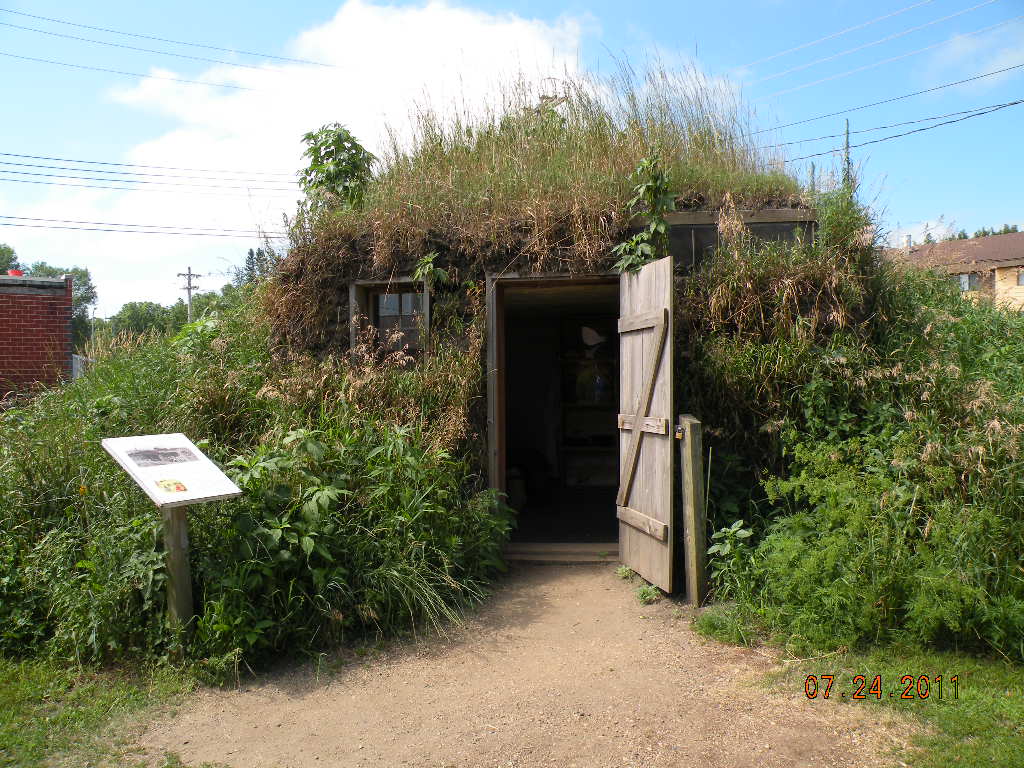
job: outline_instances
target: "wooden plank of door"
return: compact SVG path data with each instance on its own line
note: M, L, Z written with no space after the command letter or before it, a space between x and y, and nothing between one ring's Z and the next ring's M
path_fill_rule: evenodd
M666 418L648 417L643 418L641 428L645 432L657 434L668 434L669 428L669 420ZM634 420L633 414L618 414L618 428L622 430L633 430Z
M654 327L656 336L655 347L651 356L648 360L643 380L643 390L638 397L633 419L634 423L640 422L647 415L653 395L666 338L668 324L667 309L662 309L662 319ZM643 429L632 430L632 440L622 472L619 491L616 502L617 506L627 506L635 475L641 439L644 433Z
M645 312L620 318L618 322L618 330L619 334L642 329L653 327L664 318L662 311L653 311L651 312Z
M617 518L627 524L660 541L666 541L668 533L668 524L651 517L629 507L619 506L617 510Z
M627 503L616 505L624 510L619 519L619 549L621 562L664 591L673 590L673 480L674 442L668 434L646 431L643 426L671 415L672 409L672 356L664 351L671 336L673 272L671 256L644 266L638 273L621 276L620 317L625 332L620 335L620 413L641 428L619 431L620 466L624 469L633 468ZM619 480L625 480L627 475L623 470ZM652 383L651 370L656 372Z

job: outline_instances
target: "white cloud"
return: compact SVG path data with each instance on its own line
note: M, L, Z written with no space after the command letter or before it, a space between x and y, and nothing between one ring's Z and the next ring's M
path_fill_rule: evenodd
M989 72L993 72L1022 63L1021 52L1024 47L1024 22L1019 20L985 34L969 36L958 35L931 55L924 68L930 79L958 80ZM1017 69L964 84L957 89L971 93L986 93L1012 79L1021 77L1021 70Z
M907 235L911 236L913 245L919 245L925 242L926 235L930 234L934 240L939 241L956 234L959 228L955 222L951 222L941 216L934 220L925 220L901 226L899 223L888 235L887 240L889 247L904 247Z
M288 55L334 65L330 67L275 63L251 70L216 65L192 79L240 85L253 91L206 88L150 79L105 94L105 98L166 118L173 127L126 150L125 163L205 169L238 169L238 173L209 175L253 180L256 171L293 170L301 166L301 134L333 120L344 123L372 152L381 148L387 122L403 123L416 102L471 105L486 100L500 82L521 72L540 78L578 71L579 47L591 20L565 17L553 23L467 9L438 0L415 6L378 5L360 0L348 0L330 21L302 32L288 47ZM134 300L173 301L182 294L176 274L189 266L203 274L227 270L257 241L199 237L113 234L22 229L17 233L17 248L23 259L89 267L100 292L99 316L114 313L123 302ZM4 207L15 215L157 225L280 230L281 214L292 210L299 193L237 189L131 193L57 187L29 203L21 203L7 186ZM237 182L241 187L289 187L270 178L267 182ZM203 288L219 287L224 276L200 280ZM154 69L151 74L182 78L179 73ZM233 181L211 180L195 183L234 186ZM294 176L281 176L279 182L294 181Z

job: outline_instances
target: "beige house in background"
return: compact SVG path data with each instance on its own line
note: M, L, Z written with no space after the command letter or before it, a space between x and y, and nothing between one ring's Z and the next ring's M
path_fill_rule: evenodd
M910 246L886 251L886 256L896 262L946 273L959 284L961 290L969 295L991 297L997 302L1019 311L1024 311L1024 232Z

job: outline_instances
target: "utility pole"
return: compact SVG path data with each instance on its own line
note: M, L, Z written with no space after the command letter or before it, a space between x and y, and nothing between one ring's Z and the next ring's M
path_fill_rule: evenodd
M186 291L187 297L187 322L192 323L192 293L197 288L193 284L193 279L203 277L201 275L191 272L191 267L189 266L186 273L178 273L178 277L186 277L186 285L181 288Z
M849 189L852 185L852 171L850 155L850 148L849 137L850 133L849 126L849 120L846 118L845 130L844 153L844 163L843 180L844 188Z

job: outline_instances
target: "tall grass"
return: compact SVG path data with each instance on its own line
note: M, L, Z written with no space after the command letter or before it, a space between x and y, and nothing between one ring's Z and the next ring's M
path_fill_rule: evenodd
M658 157L682 206L719 206L726 193L755 207L770 202L789 203L800 195L794 181L752 144L745 111L729 89L691 69L680 73L654 68L642 76L623 68L614 78L572 77L540 85L522 79L508 84L492 105L443 116L429 107L415 112L411 143L394 138L382 157L383 169L372 185L365 211L343 214L340 227L357 227L373 221L375 262L387 265L395 252L422 253L431 233L444 233L456 246L522 248L537 269L578 269L605 259L607 237L630 215L624 206L631 196L630 175L644 158Z
M743 518L756 536L739 544L745 556L718 563L742 614L800 652L902 640L985 650L1024 660L1024 499L1016 478L1024 473L1024 317L986 302L967 302L944 278L927 273L901 272L879 261L868 234L871 222L846 190L819 199L821 229L814 243L769 244L739 234L687 286L684 303L688 360L686 394L712 433L711 508L716 527Z
M411 131L394 134L366 191L363 207L301 216L293 225L291 250L267 309L282 332L297 341L319 340L324 328L336 322L336 304L347 280L411 272L417 260L433 251L455 282L481 279L485 270L593 272L611 267L610 251L622 238L636 212L628 209L633 193L632 173L643 160L655 158L671 180L680 208L718 207L729 194L739 204L751 207L796 205L804 200L796 180L781 170L780 157L759 149L749 134L749 115L728 85L705 77L693 69L677 73L655 67L642 74L623 67L614 77L572 76L539 84L522 78L506 83L489 103L451 112L424 106L413 114Z
M463 605L480 598L489 576L501 566L500 547L510 524L463 456L472 437L464 409L480 379L478 332L441 322L435 331L446 351L428 364L413 367L400 355L318 360L270 354L269 331L255 300L234 310L206 316L175 337L115 337L93 351L96 361L84 377L0 416L0 649L15 656L47 652L85 662L140 656L160 659L178 648L180 640L165 623L164 568L159 513L98 445L103 436L185 431L233 476L246 493L238 500L189 508L197 615L185 654L213 668L293 650L307 651L357 633L394 631L455 618Z

